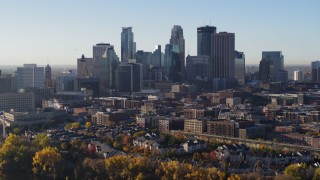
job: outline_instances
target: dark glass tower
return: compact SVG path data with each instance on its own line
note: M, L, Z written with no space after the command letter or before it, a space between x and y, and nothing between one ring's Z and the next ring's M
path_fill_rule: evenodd
M211 36L216 33L216 27L212 26L205 26L201 27L198 27L197 30L197 55L200 56L205 55L210 57L211 55Z
M183 35L183 31L182 27L178 25L174 25L173 29L172 27L170 43L172 46L172 56L173 66L171 67L170 74L171 80L174 82L178 82L182 81L186 78L185 59L185 41Z

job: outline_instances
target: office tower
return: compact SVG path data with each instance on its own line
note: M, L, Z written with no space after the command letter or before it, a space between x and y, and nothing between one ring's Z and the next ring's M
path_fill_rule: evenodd
M154 67L162 67L163 65L164 54L161 51L161 45L157 45L159 46L156 46L156 48L153 52L151 56L150 66L151 64Z
M75 90L75 86L74 86L77 75L73 72L70 70L71 71L61 73L57 76L56 81L56 90L57 92L68 91L73 91Z
M24 66L22 67L17 67L17 88L19 89L23 89L29 87L29 88L32 87L43 88L44 86L44 75L45 75L44 71L44 67L37 67L37 65L35 64L24 64Z
M235 76L235 59L234 55L235 49L235 34L233 33L221 32L219 33L213 34L211 39L212 43L212 53L213 73L213 77L216 78L234 78Z
M238 80L239 83L242 84L245 82L245 54L242 52L235 51L235 76Z
M116 70L115 74L116 76L115 80L116 84L116 89L120 91L121 92L136 92L141 90L142 86L142 81L143 77L142 72L142 64L136 63L121 63Z
M7 93L13 93L17 92L17 81L16 77L14 77L10 74L4 74L0 75L0 94Z
M315 61L311 63L312 73L312 82L320 82L320 61Z
M173 46L170 44L166 44L165 49L164 59L163 70L164 79L167 80L169 80L171 77L171 70L173 66L173 60L172 62L173 52Z
M289 78L287 77L282 76L285 75L284 65L284 56L283 56L281 51L263 51L262 54L262 59L266 59L270 61L270 80L276 82L283 82L287 80Z
M171 59L173 66L171 69L171 80L174 82L178 82L182 81L186 78L185 61L185 41L183 35L183 31L182 27L178 25L174 25L173 29L172 27L170 43L172 46L172 59Z
M294 73L294 81L303 81L304 79L304 75L302 70L295 70Z
M94 64L94 59L92 58L86 58L83 54L80 59L79 57L77 60L77 72L78 78L89 78L93 77L94 72L93 68Z
M45 68L45 87L51 87L53 86L52 79L52 75L51 68L49 64L47 64L47 66Z
M106 50L111 46L109 43L99 43L93 46L93 58L95 59L99 59L104 58L106 54Z
M264 58L260 61L259 68L259 80L264 81L262 82L266 82L270 81L271 76L270 71L270 67L272 64L273 63L269 60L265 58Z
M211 50L212 52L211 43L211 36L216 33L216 27L212 26L204 26L202 27L198 27L197 30L197 55L200 56L204 55L207 56L211 57Z
M192 82L197 80L200 81L207 81L213 77L211 77L212 71L211 66L209 66L210 58L209 56L189 56L189 54L186 58L186 64L187 78L188 82Z
M114 50L114 46L107 43L101 43L94 46L93 47L93 77L101 79L100 80L100 92L103 93L107 91L107 89L114 88L114 81L115 77L114 76L114 72L119 62L119 59Z
M147 52L140 50L136 52L135 56L136 62L142 64L143 66L143 80L149 80L149 74L148 74L150 66L151 58L152 54L151 52Z
M121 39L121 62L129 62L129 59L134 59L134 55L136 51L136 44L134 41L134 35L132 31L132 27L124 27L122 28Z

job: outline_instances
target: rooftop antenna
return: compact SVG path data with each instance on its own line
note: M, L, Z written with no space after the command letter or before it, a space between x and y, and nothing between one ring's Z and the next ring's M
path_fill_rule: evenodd
M211 25L211 17L210 19L210 27Z

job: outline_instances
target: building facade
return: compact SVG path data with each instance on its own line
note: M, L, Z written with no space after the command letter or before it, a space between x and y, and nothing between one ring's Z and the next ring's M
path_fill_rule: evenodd
M185 63L185 42L183 34L183 30L181 26L177 25L174 25L173 29L172 27L170 43L172 46L172 50L171 63L172 65L170 71L170 79L174 82L179 82L184 80L186 76Z
M211 57L212 50L211 45L211 36L216 33L216 27L212 26L204 26L202 27L198 27L197 30L197 55L200 56L207 56Z
M136 44L134 41L134 35L132 31L132 27L124 27L122 28L121 39L121 62L129 62L129 59L134 59L134 55L136 51Z
M29 87L43 88L44 86L44 78L45 74L44 71L44 67L37 67L37 65L35 64L24 64L24 66L22 67L17 67L17 88L19 89L23 89Z

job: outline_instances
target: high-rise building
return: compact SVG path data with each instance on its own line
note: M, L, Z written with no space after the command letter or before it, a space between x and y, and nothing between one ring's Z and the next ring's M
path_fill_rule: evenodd
M270 71L270 67L272 63L271 61L265 58L264 58L260 61L259 68L259 80L264 81L262 82L266 82L270 81L271 76Z
M0 109L6 111L8 111L12 109L19 111L20 110L27 110L32 109L35 107L34 98L34 94L32 93L3 93L5 94L0 94Z
M39 88L43 88L44 86L44 78L45 74L44 71L44 67L37 67L37 65L35 64L24 64L24 66L22 67L17 67L17 88L20 89L35 87Z
M270 80L276 82L283 82L287 80L289 78L282 75L286 74L282 71L286 71L284 69L284 56L283 56L281 51L263 51L262 54L262 59L266 59L270 61Z
M140 50L136 52L135 56L136 62L142 64L143 66L143 80L147 80L149 79L149 75L148 73L150 66L151 58L152 54L151 52L147 52Z
M185 59L185 42L183 34L183 30L181 26L177 25L174 25L173 29L172 27L170 43L172 46L172 59L171 59L173 66L171 67L170 74L170 79L174 82L178 82L182 81L186 78Z
M100 59L105 57L106 55L106 50L112 46L108 43L99 43L93 46L93 58L96 59Z
M211 57L211 50L212 52L211 43L211 36L216 33L216 27L212 26L205 26L201 27L198 27L197 30L197 55L200 56L207 56Z
M190 82L197 81L195 80L202 81L207 81L213 78L211 76L212 74L212 67L209 65L210 61L210 57L208 56L188 56L187 55L186 60L187 79Z
M75 90L75 86L74 86L77 75L70 70L71 71L61 73L57 76L56 81L56 90L57 92L68 91L73 91Z
M94 64L94 59L92 58L87 58L83 55L82 54L81 58L77 59L77 72L78 78L90 78L94 77L94 72L93 68Z
M116 68L119 63L119 59L114 50L114 46L107 43L101 43L94 46L93 47L93 77L95 78L99 78L100 80L100 91L101 93L105 93L109 88L114 88L114 81L115 79L114 72Z
M235 49L235 34L233 33L222 32L214 34L213 34L211 39L212 53L213 73L213 77L216 78L234 78L235 76L235 59L234 55Z
M47 66L45 68L45 87L52 87L53 85L52 79L52 75L51 68L49 64L47 64Z
M134 41L134 35L132 31L132 27L124 27L122 28L121 39L121 62L129 62L129 59L134 59L134 55L136 51L136 44Z
M16 77L15 77L11 75L7 74L8 75L0 75L0 94L5 93L13 93L17 92L17 81Z
M164 61L163 67L164 79L166 80L171 79L171 70L173 66L173 60L172 62L173 52L173 46L170 44L166 44L165 48Z
M315 61L311 63L312 73L312 81L315 82L320 82L320 61L318 60L319 61Z
M238 80L238 83L243 84L245 81L245 54L242 52L235 51L235 76Z
M149 76L149 80L162 81L163 71L163 67L164 53L161 52L161 47L159 44L154 51L151 56L150 67L148 75Z
M304 79L304 75L302 70L295 70L294 73L294 81L303 81Z
M116 89L120 91L121 92L136 92L141 90L143 81L142 82L143 77L142 72L142 64L136 63L121 63L116 70L115 74L116 76L115 77Z

